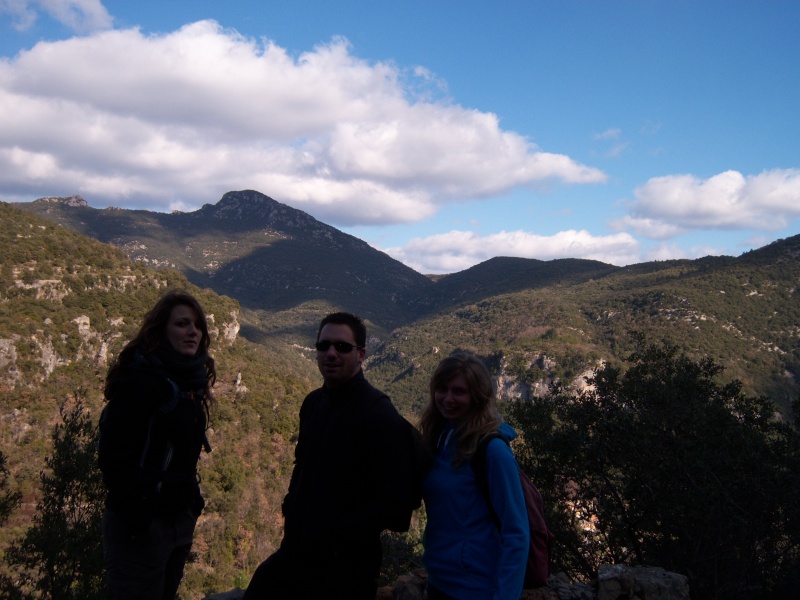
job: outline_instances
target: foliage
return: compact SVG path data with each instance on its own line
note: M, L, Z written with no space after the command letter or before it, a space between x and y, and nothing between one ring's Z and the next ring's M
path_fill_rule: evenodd
M6 457L4 453L0 451L0 525L6 522L11 514L19 505L21 501L21 496L20 492L10 490L8 479L9 473L6 464Z
M601 563L654 564L689 576L693 599L768 597L796 584L800 559L800 521L796 511L800 480L800 433L790 425L774 419L774 405L765 398L743 395L739 381L723 384L715 382L722 368L709 359L692 360L670 343L646 345L643 339L627 359L627 371L608 365L596 370L588 382L591 387L577 395L555 385L548 396L533 403L515 402L509 413L523 440L517 451L521 463L545 496L550 524L557 536L553 554L559 570L589 578Z
M8 481L9 473L6 464L6 457L4 453L0 452L0 526L5 524L12 512L18 508L21 502L21 493L18 491L10 490ZM10 598L15 595L15 587L10 577L5 573L0 572L0 592L7 591L5 595Z
M196 530L193 561L188 565L180 594L189 598L244 585L258 564L278 545L283 531L279 508L291 470L298 409L303 398L320 377L308 354L274 343L255 344L234 335L241 309L236 301L193 285L179 272L167 269L156 270L130 261L120 251L42 220L0 202L0 251L13 260L3 264L0 306L0 360L11 359L0 371L0 450L6 456L10 479L25 498L24 510L15 511L0 532L0 558L12 542L18 543L30 528L30 514L25 510L43 496L41 472L45 459L54 452L51 430L60 417L58 401L63 389L85 389L84 406L96 424L103 403L102 388L109 362L134 334L144 314L168 287L183 287L199 299L208 316L218 374L209 438L215 451L200 460L201 489L208 503ZM25 288L20 276L31 271L32 288ZM53 279L40 280L44 265L49 265Z
M181 270L199 287L212 287L219 293L234 296L247 308L268 308L271 313L277 313L305 305L337 300L344 308L374 322L376 314L394 324L406 321L413 314L416 288L430 287L430 280L357 239L316 220L306 213L285 206L258 192L247 190L227 193L216 205L206 205L195 212L166 214L147 211L105 210L41 201L17 205L28 211L104 242L124 246L131 258L156 266L167 266ZM317 322L323 315L310 315L310 324ZM339 269L346 265L348 277L341 277Z
M16 592L20 592L23 598L64 599L87 600L103 597L101 527L104 492L101 475L97 466L98 430L83 406L85 391L77 390L72 401L65 401L60 408L62 422L53 428L53 454L45 460L46 470L41 473L41 499L37 506L32 525L21 539L12 544L7 553L6 562L17 574Z
M398 577L416 569L423 568L422 559L423 546L422 537L427 520L424 506L413 513L411 525L408 531L400 533L396 532L384 531L381 536L383 559L379 580L380 585L392 585Z
M697 364L712 355L742 387L728 396L767 395L787 418L800 388L800 304L797 299L800 276L800 235L741 256L647 263L621 268L583 260L544 261L498 258L450 276L424 278L362 243L291 209L247 191L192 213L176 215L35 203L20 208L0 202L0 360L10 359L0 370L0 441L12 482L26 499L39 496L41 462L52 450L48 434L58 417L57 400L64 389L86 389L86 408L97 414L102 403L102 383L109 362L135 331L142 315L169 286L183 287L195 294L214 319L212 348L219 370L210 439L215 451L202 458L199 468L207 507L196 529L193 562L188 565L181 593L189 598L244 585L257 564L275 548L282 534L280 506L291 468L298 407L305 394L319 383L311 345L319 318L333 310L355 310L367 319L370 334L365 372L372 383L385 390L404 414L412 417L426 400L428 380L439 359L459 348L482 356L508 396L520 390L538 393L554 380L565 389L592 366L604 363L610 388L629 377L620 370L615 380L609 375L642 347L634 331L684 347L687 362ZM791 581L798 518L783 506L786 532L758 549L758 567L764 570L763 582ZM797 498L798 442L777 423L768 421L760 433L770 438L773 455L754 459L784 465L782 496ZM29 527L23 505L0 531L0 551ZM645 538L618 551L624 561L656 556L652 540ZM404 535L387 542L387 558L414 556L415 538ZM592 562L579 563L580 552L558 549L573 572L591 572ZM659 466L659 455L647 451L657 467L648 473L661 486L674 472ZM653 504L645 492L624 509L631 515ZM709 487L708 504L721 503L719 491L701 479L694 489ZM769 521L775 506L765 500L765 515L752 522ZM763 443L740 436L739 444L752 443L756 458ZM527 408L541 407L552 420L552 399ZM602 534L621 546L620 530ZM224 337L241 323L240 335L234 342ZM707 442L697 439L698 452L710 454ZM636 453L649 448L639 433ZM724 453L709 465L725 466ZM555 440L556 420L546 439ZM713 379L712 369L695 377ZM237 299L219 296L226 289Z

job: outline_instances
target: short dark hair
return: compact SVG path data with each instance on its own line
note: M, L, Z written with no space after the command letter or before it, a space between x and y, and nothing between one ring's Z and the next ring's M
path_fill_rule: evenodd
M317 340L318 342L321 331L326 324L334 324L347 325L352 331L356 345L362 348L366 346L366 340L367 334L366 327L361 318L353 314L346 312L335 312L324 317L320 323L317 334Z

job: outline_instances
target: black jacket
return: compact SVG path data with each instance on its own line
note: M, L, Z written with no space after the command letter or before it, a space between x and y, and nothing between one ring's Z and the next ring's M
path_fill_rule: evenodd
M204 504L199 488L196 468L200 453L205 442L206 413L201 400L204 390L182 389L164 374L130 365L119 376L112 388L100 422L99 464L108 491L106 505L126 520L133 531L146 528L154 516L169 516L190 507L199 516Z
M412 488L412 466L409 454L409 424L396 410L387 396L370 385L360 372L350 380L332 390L324 386L307 395L300 410L300 426L293 475L283 505L285 520L284 547L298 551L309 561L330 559L341 553L348 553L352 557L363 556L373 563L376 545L378 566L380 562L380 534L384 529L405 530L408 526L409 511L407 498Z

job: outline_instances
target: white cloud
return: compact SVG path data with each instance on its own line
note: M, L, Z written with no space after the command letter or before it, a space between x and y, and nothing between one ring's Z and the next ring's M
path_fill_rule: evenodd
M642 262L659 261L682 259L695 259L708 256L718 256L727 253L722 249L707 245L694 246L687 248L673 244L662 243L649 248L643 253Z
M637 218L629 215L617 220L611 221L610 225L613 229L618 230L631 229L637 234L652 239L670 239L686 231L684 229L660 220L649 218Z
M635 190L635 201L630 204L630 215L621 221L616 222L617 227L628 227L640 234L656 239L665 239L691 229L755 229L763 231L776 231L787 226L791 220L800 217L800 169L775 169L747 177L736 171L727 171L704 180L691 175L674 175L654 178Z
M615 158L621 155L629 146L629 142L623 142L615 144L609 149L604 153L604 157L609 158Z
M497 116L431 98L443 85L425 69L402 71L388 63L369 63L352 55L347 41L339 38L294 58L271 41L248 39L211 21L200 21L165 35L145 35L137 29L110 30L57 42L42 42L10 59L0 60L0 185L9 200L29 200L38 196L81 193L94 205L143 206L164 210L170 206L197 207L235 189L253 188L338 225L398 223L426 219L443 204L500 194L520 186L536 186L555 179L570 184L604 183L606 174L561 155L544 152L518 133L501 130Z
M608 148L601 153L604 158L617 158L629 147L630 143L627 141L619 141L622 135L622 130L619 128L610 128L593 136L593 140L599 142L609 142L610 144Z
M0 0L0 14L9 14L12 18L15 28L21 31L27 30L36 22L39 12L42 12L76 32L86 32L109 28L112 24L112 18L99 0Z
M460 271L496 256L509 256L547 260L562 258L580 258L596 260L615 265L626 265L639 261L639 243L626 232L607 236L595 236L584 230L563 231L551 236L544 236L522 231L501 232L483 237L473 232L453 230L447 233L434 235L426 238L416 238L401 247L389 248L384 251L399 261L422 273L451 273Z
M659 244L650 248L645 252L644 259L645 262L660 261L689 258L685 249L674 244Z
M620 138L621 132L621 128L611 128L603 132L594 135L594 140L615 140Z

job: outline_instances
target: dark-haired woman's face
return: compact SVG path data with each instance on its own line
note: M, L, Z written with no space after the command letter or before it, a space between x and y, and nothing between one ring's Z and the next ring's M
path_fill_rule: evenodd
M188 356L193 356L197 353L203 335L199 318L193 308L187 305L176 305L171 311L166 327L166 337L173 349L182 354Z
M434 389L434 400L437 408L443 418L449 421L457 421L463 417L467 412L470 406L471 399L465 377L461 374L459 374Z

